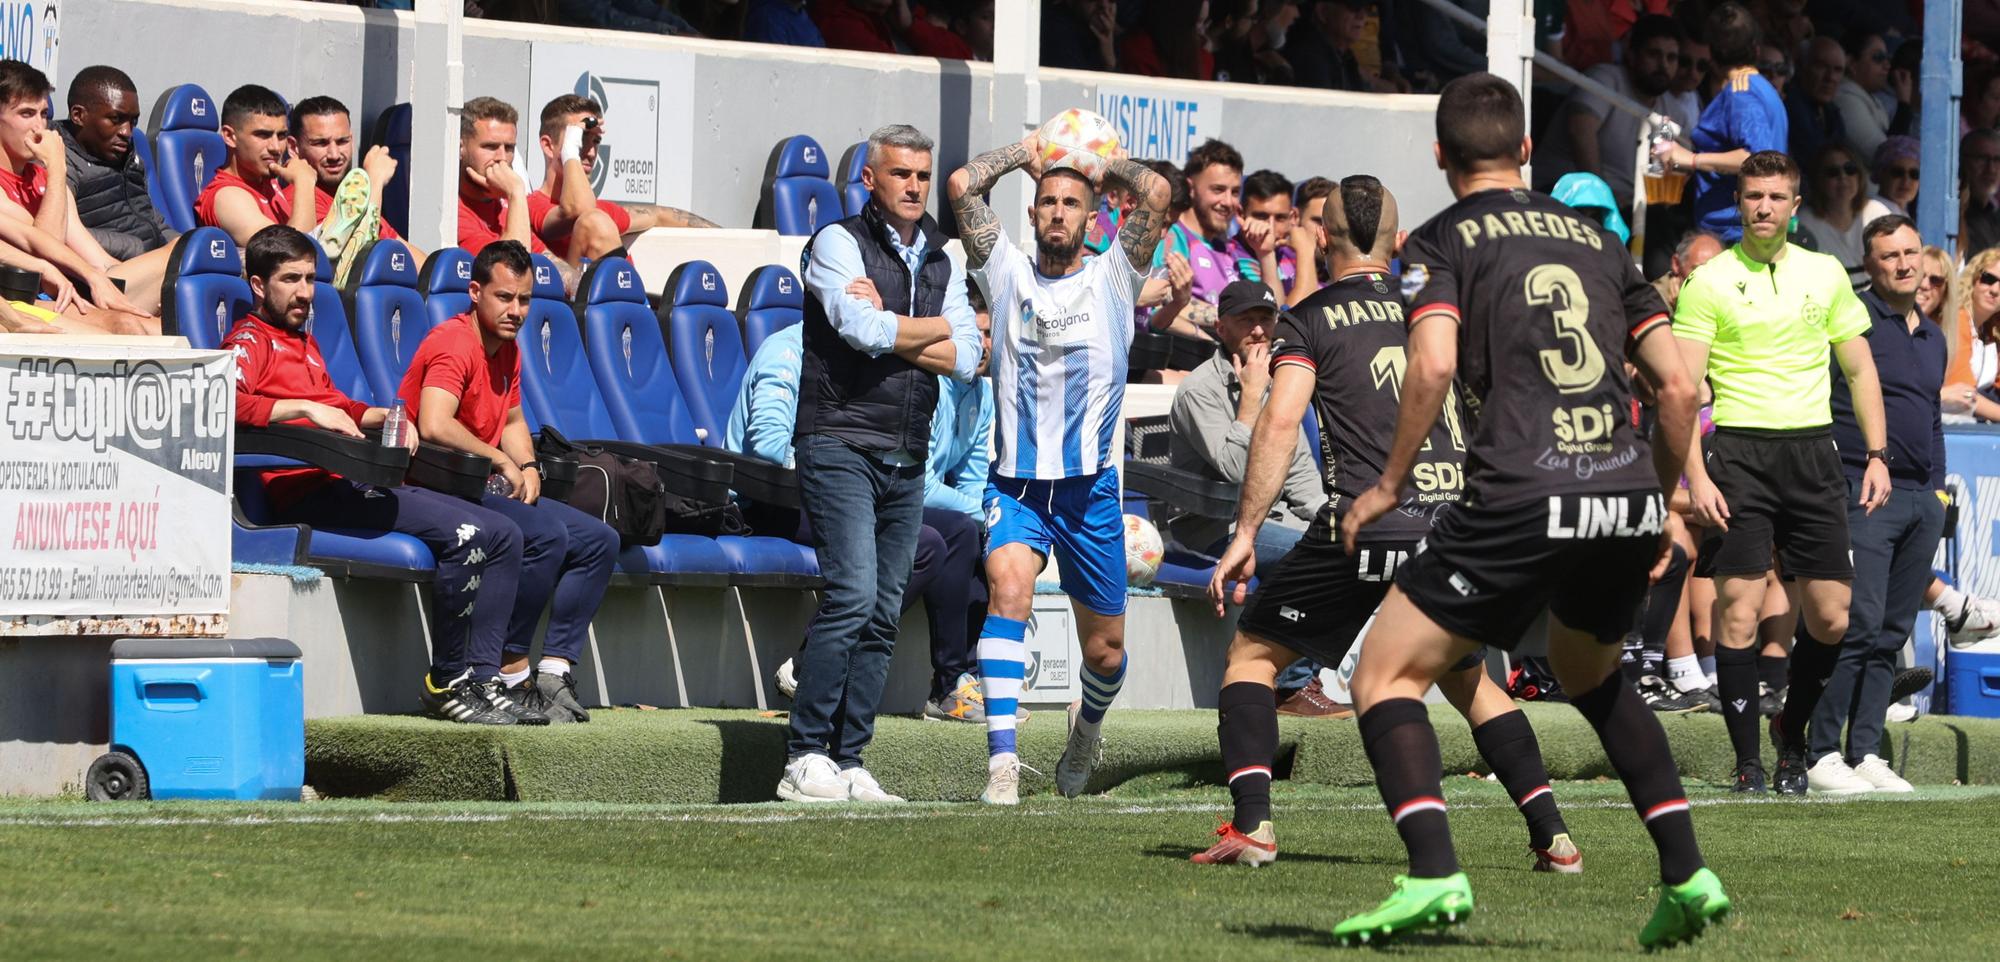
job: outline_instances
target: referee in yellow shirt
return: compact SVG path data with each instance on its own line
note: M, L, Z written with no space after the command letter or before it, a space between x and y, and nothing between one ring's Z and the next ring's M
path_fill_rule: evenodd
M1829 346L1847 380L1867 451L1859 504L1870 512L1887 500L1891 489L1881 390L1865 334L1871 322L1838 259L1788 244L1786 230L1799 205L1800 168L1784 153L1764 150L1744 160L1736 198L1745 231L1741 242L1689 275L1676 306L1673 327L1692 376L1707 377L1713 389L1715 431L1699 456L1692 453L1685 471L1695 519L1708 528L1696 572L1714 578L1717 594L1714 625L1719 696L1736 756L1735 791L1763 792L1767 784L1759 744L1759 695L1755 653L1759 611L1774 550L1808 634L1817 644L1800 645L1791 656L1790 685L1824 686L1847 628L1853 570L1846 508L1847 486L1831 429ZM1804 794L1808 779L1797 753L1781 751L1776 787L1785 794Z

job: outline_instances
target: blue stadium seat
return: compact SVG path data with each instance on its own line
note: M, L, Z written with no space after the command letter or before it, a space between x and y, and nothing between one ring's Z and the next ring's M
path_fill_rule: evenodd
M158 173L151 141L143 129L135 122L131 135L133 152L137 155L147 174L148 198L155 208L164 212L165 208L161 187L162 179Z
M251 291L244 277L239 251L226 233L216 228L199 228L183 234L176 242L163 280L162 333L185 335L193 348L218 349L231 326L253 308Z
M209 180L227 161L227 148L220 134L220 104L198 85L184 84L165 90L156 102L148 127L156 163L150 173L153 179L149 188L158 209L169 226L183 233L196 227L194 212L196 199Z
M837 183L842 195L845 215L850 216L858 215L869 201L870 195L863 182L862 170L867 165L868 143L863 141L848 148L836 169Z
M574 312L565 299L562 282L553 260L539 253L535 259L535 291L519 341L521 353L523 413L531 431L539 432L543 425L552 425L577 442L618 437L589 368ZM682 534L664 535L659 545L625 547L614 568L614 582L625 583L720 586L727 584L734 570L731 560L714 539Z
M450 247L435 251L426 261L419 275L418 287L425 300L428 326L433 328L455 316L471 312L472 303L468 290L474 256L462 248Z
M768 265L756 269L747 278L739 295L737 311L745 357L753 357L768 336L788 326L802 322L804 295L802 281L783 265Z
M377 117L370 140L370 146L385 145L398 165L398 173L385 188L382 195L383 216L402 236L408 236L408 186L411 173L411 138L412 108L410 103L398 103L387 108Z
M349 279L349 287L343 292L358 354L369 388L365 401L378 406L392 404L405 370L430 327L424 303L417 286L418 266L408 247L398 240L377 240L362 256L362 267Z
M338 290L331 282L332 269L324 252L315 241L317 279L315 286L312 314L308 321L308 331L317 341L327 371L335 386L351 398L364 401L371 393L353 337L345 304Z
M642 280L625 258L609 257L594 263L582 282L580 294L586 356L620 439L650 445L692 445L698 443L687 405L674 376L657 316L649 308ZM726 536L716 539L731 560L736 585L809 588L821 584L816 557L810 549L779 538ZM742 457L717 449L707 449L703 456L740 464Z
M696 260L677 266L667 281L660 312L674 374L682 389L693 422L707 447L721 447L729 415L748 362L737 321L728 307L727 291L719 273L708 261Z
M762 229L774 229L786 236L811 236L819 227L845 216L841 193L829 180L829 163L821 147L808 135L796 135L777 143L769 157L759 204L753 226Z

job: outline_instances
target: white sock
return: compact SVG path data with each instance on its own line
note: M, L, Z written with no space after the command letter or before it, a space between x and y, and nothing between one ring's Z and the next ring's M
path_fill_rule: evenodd
M1964 593L1949 585L1945 585L1937 598L1932 604L1931 609L1949 619L1957 616L1967 600Z
M524 668L516 672L511 672L503 670L497 676L506 686L511 687L518 685L529 677L530 669Z
M1705 674L1702 672L1699 659L1692 654L1669 659L1668 666L1669 679L1676 688L1683 692L1691 692L1701 690L1707 687Z
M536 669L539 673L566 676L570 674L570 665L565 659L544 656L538 663Z

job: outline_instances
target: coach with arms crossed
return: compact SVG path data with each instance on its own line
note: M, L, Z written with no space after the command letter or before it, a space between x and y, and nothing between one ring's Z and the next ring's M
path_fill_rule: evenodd
M871 133L862 181L872 196L862 212L822 228L811 240L806 258L802 365L794 443L801 498L827 585L798 660L798 686L790 719L788 761L776 794L785 800L896 802L862 766L860 755L871 739L923 517L925 470L940 373L970 382L982 361L981 336L967 296L965 271L948 258L937 222L925 212L933 179L933 141L909 125L889 125ZM849 284L864 278L873 283L881 308L847 292Z

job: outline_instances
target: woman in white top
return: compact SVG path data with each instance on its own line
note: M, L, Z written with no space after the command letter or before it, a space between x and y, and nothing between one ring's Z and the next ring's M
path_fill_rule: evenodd
M1799 230L1811 236L1819 252L1838 258L1857 286L1865 282L1865 273L1862 269L1862 233L1864 225L1860 215L1866 199L1862 184L1862 170L1850 149L1838 144L1826 144L1820 149L1805 169L1804 204L1798 210Z
M1920 146L1917 138L1901 135L1888 137L1874 154L1871 171L1879 192L1867 201L1863 208L1860 219L1863 226L1882 216L1893 214L1913 217L1919 184L1920 162Z

